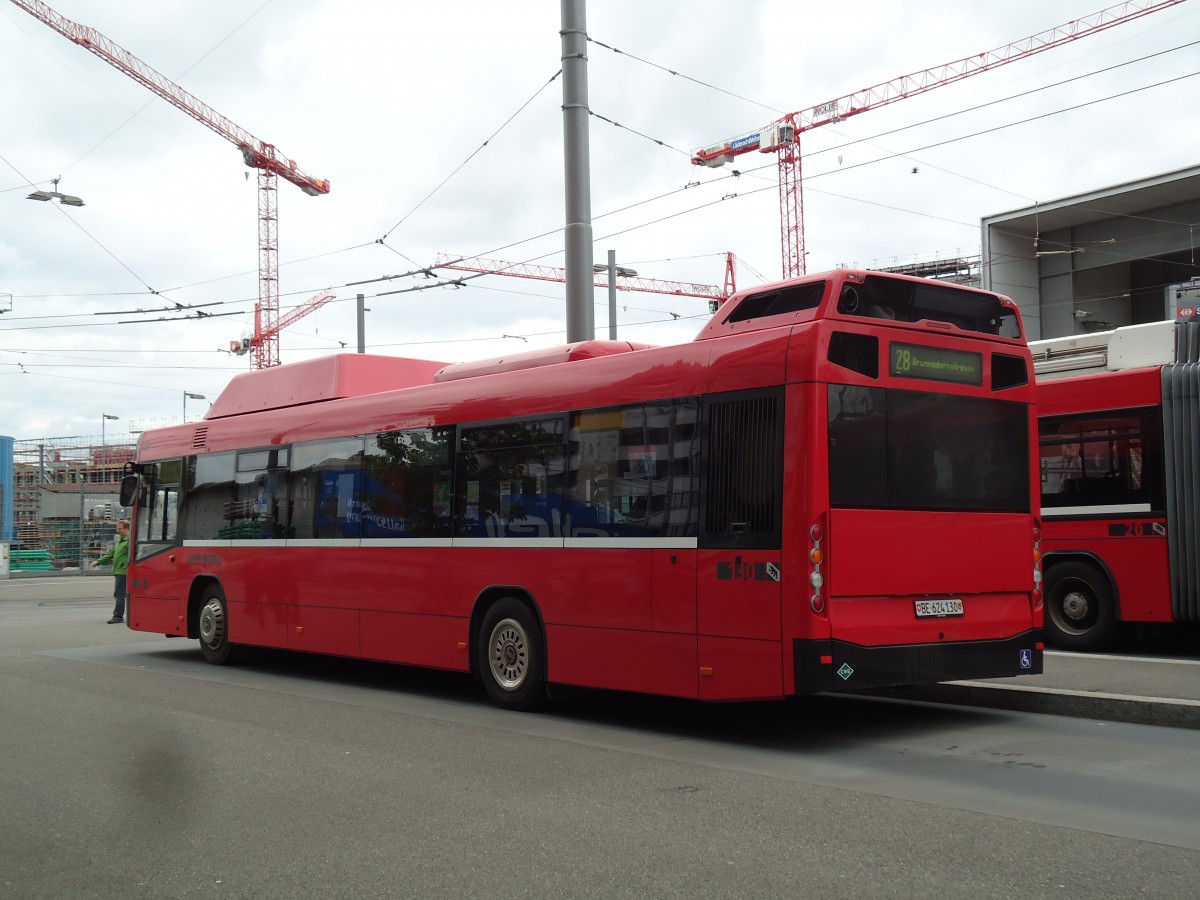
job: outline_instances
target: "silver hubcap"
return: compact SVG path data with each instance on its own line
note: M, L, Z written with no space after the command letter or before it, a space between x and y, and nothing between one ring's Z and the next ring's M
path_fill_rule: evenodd
M1063 598L1062 605L1064 614L1071 620L1077 622L1087 617L1090 604L1088 596L1078 591L1072 591Z
M516 691L521 687L527 676L530 664L528 636L520 624L515 619L507 618L497 623L491 633L489 640L489 658L491 673L496 683L505 691Z
M225 635L225 616L223 604L215 598L208 601L201 610L199 622L200 640L210 648L220 647Z

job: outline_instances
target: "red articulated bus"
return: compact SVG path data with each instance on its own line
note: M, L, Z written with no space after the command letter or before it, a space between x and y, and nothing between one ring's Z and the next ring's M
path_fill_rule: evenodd
M595 340L485 362L452 365L365 355L340 355L237 375L201 422L145 432L125 490L137 494L128 622L137 630L198 639L205 659L221 664L245 644L472 672L502 708L536 706L550 683L712 700L742 700L956 679L1038 674L1042 666L1033 374L1016 306L997 294L901 276L841 270L743 291L724 304L693 342L664 348Z
M1200 323L1165 321L1031 343L1038 386L1041 449L1040 472L1044 531L1046 641L1066 649L1097 651L1112 645L1122 623L1135 623L1142 631L1195 626L1200 618Z

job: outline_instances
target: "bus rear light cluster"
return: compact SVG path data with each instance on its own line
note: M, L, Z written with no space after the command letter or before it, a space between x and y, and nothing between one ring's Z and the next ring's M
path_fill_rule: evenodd
M824 577L821 571L821 566L824 556L821 544L823 536L823 530L820 524L814 524L810 529L809 535L811 543L809 556L811 565L810 582L813 592L810 602L813 612L820 613L824 610L825 602L822 592L824 581Z
M1040 527L1035 526L1033 530L1033 558L1034 562L1032 599L1034 609L1040 609L1043 604L1043 598L1042 583L1043 579L1042 566L1042 554L1040 548L1040 542L1042 535Z

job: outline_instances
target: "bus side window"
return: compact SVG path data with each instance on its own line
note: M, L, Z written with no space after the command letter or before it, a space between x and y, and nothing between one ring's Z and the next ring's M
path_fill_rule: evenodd
M567 478L569 537L623 537L696 536L698 529L698 488L700 451L699 400L685 399L586 411L573 414Z
M473 537L553 537L560 530L562 491L561 486L563 465L561 444L476 452L459 456L463 490L459 499L459 535Z
M1154 439L1162 427L1146 410L1123 410L1044 419L1039 423L1043 505L1050 507L1149 503L1155 508L1162 508L1161 469L1157 461L1162 455ZM1147 458L1156 462L1147 468Z
M616 526L625 519L617 505L618 471L620 435L619 424L624 420L624 411L619 409L577 413L572 414L566 491L567 501L566 514L570 528L567 537L613 536L617 533Z
M364 441L362 437L314 441L291 446L290 466L283 498L275 497L274 502L276 510L283 510L286 502L286 518L282 519L285 537L306 539L321 538L358 538L361 533L362 511L362 468Z
M237 457L234 497L223 508L228 523L224 528L230 538L240 540L282 538L286 536L289 510L287 481L289 447L274 447L266 449L240 452Z
M235 453L231 451L199 455L194 458L194 472L191 485L186 489L180 525L180 537L185 540L210 540L229 537L228 533L223 533L227 525L225 506L234 496L235 487L234 482Z
M501 424L463 427L460 432L456 462L454 535L462 537L560 537L563 514L564 443L562 416L540 417Z
M419 538L451 536L451 506L452 456L454 426L441 426L407 431L388 432L368 436L364 461L362 512L362 536L366 538L406 537Z

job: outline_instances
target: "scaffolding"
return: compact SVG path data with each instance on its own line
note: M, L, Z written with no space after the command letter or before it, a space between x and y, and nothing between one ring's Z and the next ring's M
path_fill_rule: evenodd
M130 512L119 505L119 486L126 462L135 459L136 445L127 438L70 436L14 441L12 490L14 537L11 557L13 570L85 570L115 542L115 523Z
M981 256L977 256L926 259L903 263L897 262L891 265L881 266L881 271L908 275L935 280L940 280L978 288L981 284Z
M972 256L960 256L921 258L914 257L911 261L903 262L897 257L890 263L884 263L877 259L866 265L861 263L839 264L839 268L861 268L895 274L900 274L935 280L945 281L972 287L981 287L981 255Z

